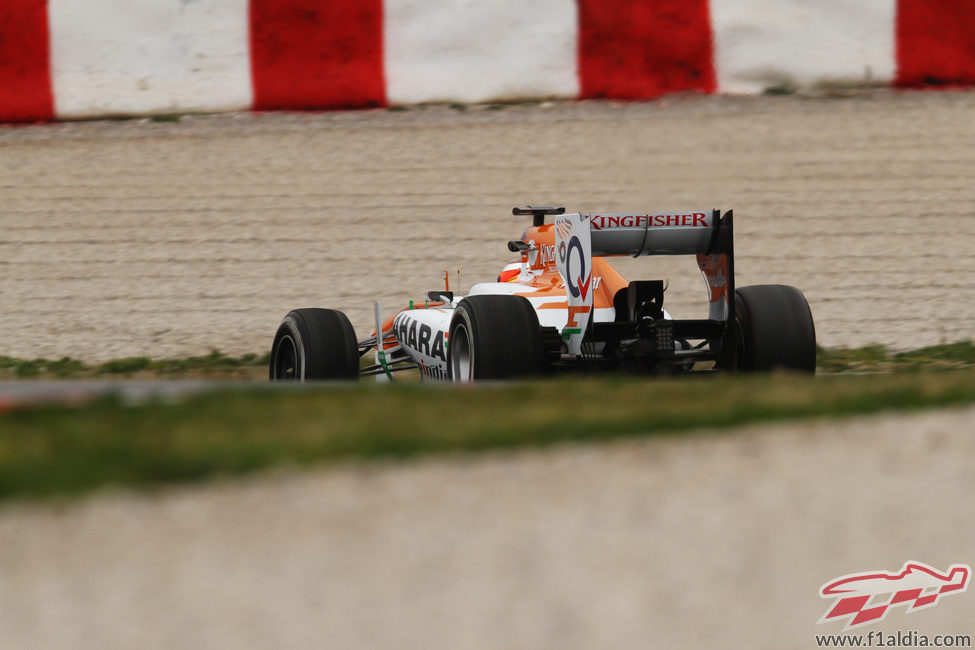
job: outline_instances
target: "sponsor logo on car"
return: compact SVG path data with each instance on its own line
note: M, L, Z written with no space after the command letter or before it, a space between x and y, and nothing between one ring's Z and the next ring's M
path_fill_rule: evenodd
M581 296L583 300L587 300L587 295L590 287L591 275L591 270L586 267L586 257L581 242L577 236L573 236L568 242L565 265L566 287L574 299ZM573 251L578 251L578 257L579 269L578 274L572 272Z
M707 227L706 214L701 212L692 213L665 213L650 215L593 215L590 221L592 229L598 231L617 228L692 227Z
M446 362L445 341L447 334L439 330L435 330L428 325L419 322L409 317L406 312L400 312L393 321L393 330L400 344L428 357Z
M578 320L578 316L591 313L591 307L586 305L567 305L568 315L568 320L566 325L562 331L562 336L563 340L569 340L573 334L578 334L582 332L582 327Z

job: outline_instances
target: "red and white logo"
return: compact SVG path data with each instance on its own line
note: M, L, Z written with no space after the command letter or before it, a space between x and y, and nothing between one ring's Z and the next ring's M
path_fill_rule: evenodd
M911 561L904 564L900 571L892 573L877 571L845 575L828 582L819 589L821 598L836 599L817 623L846 619L844 630L883 621L891 607L906 605L908 613L937 605L941 596L961 593L967 590L971 572L970 565L953 564L943 573L921 562Z

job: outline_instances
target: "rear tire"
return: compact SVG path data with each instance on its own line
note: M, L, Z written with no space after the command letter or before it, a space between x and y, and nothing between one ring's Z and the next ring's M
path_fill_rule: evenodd
M459 303L451 320L447 359L449 379L456 382L489 379L507 379L540 374L543 366L544 350L537 314L529 301L522 296L494 295L480 295L466 298Z
M359 373L359 357L355 332L348 318L340 311L316 308L307 308L290 311L280 325L274 338L269 367L269 377L271 381L343 380L357 380Z
M791 286L779 285L758 285L739 288L736 292L736 318L738 326L737 349L737 369L742 372L757 372L781 369L801 372L814 373L816 368L816 339L813 318L807 302L801 291Z

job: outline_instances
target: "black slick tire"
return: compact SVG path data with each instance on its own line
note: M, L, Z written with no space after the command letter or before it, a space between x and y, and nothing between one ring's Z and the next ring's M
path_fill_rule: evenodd
M736 289L736 318L738 326L737 369L742 372L760 372L780 369L799 372L814 373L816 366L816 340L814 323L810 308L802 292L792 286L778 285L756 285Z
M451 319L447 359L449 379L458 382L491 379L509 379L540 374L543 366L544 350L537 314L529 301L522 296L480 295L467 297L458 304Z
M289 312L280 325L273 340L269 368L269 378L273 381L342 380L353 380L359 377L359 358L355 333L347 316L340 311L317 308L304 308Z

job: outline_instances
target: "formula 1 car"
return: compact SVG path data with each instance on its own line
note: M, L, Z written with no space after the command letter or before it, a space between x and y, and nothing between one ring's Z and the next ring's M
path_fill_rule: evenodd
M515 207L512 214L532 217L532 224L518 240L508 241L508 249L520 256L506 266L495 282L475 284L463 298L448 290L429 291L427 297L383 321L379 303L374 304L376 329L359 341L348 318L340 311L315 308L297 309L286 315L274 337L269 370L270 380L354 379L372 375L390 379L396 371L418 368L423 377L456 381L517 378L571 370L633 372L743 372L781 369L814 373L816 362L815 328L808 303L799 289L782 285L734 286L733 213L716 210L651 213L566 213L564 207ZM694 255L708 287L708 318L676 321L663 307L665 286L662 280L627 281L610 265L607 256ZM374 352L374 363L359 363L368 352Z

